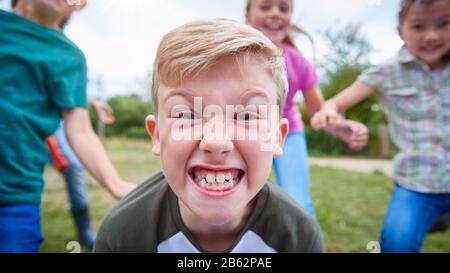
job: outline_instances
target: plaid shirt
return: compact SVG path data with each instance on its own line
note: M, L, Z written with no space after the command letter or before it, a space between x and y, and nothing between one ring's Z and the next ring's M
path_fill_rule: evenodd
M389 129L392 140L401 151L394 159L394 177L399 184L414 191L425 193L450 193L450 65L439 71L431 71L429 67L414 57L404 46L395 59L387 64L366 70L358 80L376 88L389 121Z

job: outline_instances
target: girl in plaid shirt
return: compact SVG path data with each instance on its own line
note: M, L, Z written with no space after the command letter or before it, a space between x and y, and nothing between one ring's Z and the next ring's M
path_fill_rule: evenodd
M312 126L317 129L340 122L339 114L375 92L378 93L388 118L391 137L400 150L394 161L394 176L396 183L387 212L381 238L381 251L386 252L419 252L425 237L441 215L450 213L450 40L450 0L403 0L400 7L398 32L404 43L396 58L383 65L365 71L355 83L327 102L312 119Z

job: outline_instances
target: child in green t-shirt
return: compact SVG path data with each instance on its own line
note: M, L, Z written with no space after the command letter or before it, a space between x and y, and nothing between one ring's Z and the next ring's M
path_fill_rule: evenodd
M85 55L60 30L61 25L66 22L74 11L81 10L87 2L83 0L71 5L66 1L58 0L18 0L13 13L0 11L0 68L0 85L3 89L0 93L0 111L2 115L0 124L0 207L0 252L37 252L42 239L40 227L40 204L44 184L43 171L48 158L48 154L45 139L55 131L61 119L65 122L67 137L73 149L91 174L107 188L115 197L120 198L128 193L135 185L121 179L111 163L100 141L92 129L87 109L86 87L87 75Z

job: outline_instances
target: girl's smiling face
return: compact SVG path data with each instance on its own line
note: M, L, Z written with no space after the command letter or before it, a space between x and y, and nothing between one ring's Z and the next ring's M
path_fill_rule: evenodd
M408 10L405 17L399 27L399 33L409 51L416 57L428 65L432 69L436 69L443 68L446 64L444 58L450 51L450 1L446 0L440 0L430 4L413 4Z
M292 0L249 0L249 5L246 16L246 22L250 25L264 33L268 37L270 38L272 42L280 46L282 45L289 33L291 27L292 5Z

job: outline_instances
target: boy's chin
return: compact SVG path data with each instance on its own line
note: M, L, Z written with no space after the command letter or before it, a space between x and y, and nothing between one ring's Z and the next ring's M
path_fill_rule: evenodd
M206 223L212 226L225 226L226 224L235 220L236 215L230 212L220 211L215 211L207 212L209 211L204 211L198 216Z

